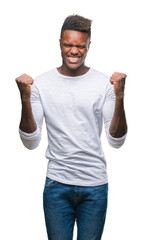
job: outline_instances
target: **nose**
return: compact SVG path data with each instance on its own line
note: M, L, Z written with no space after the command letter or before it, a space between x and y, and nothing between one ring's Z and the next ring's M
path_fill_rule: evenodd
M74 55L78 54L78 50L77 47L73 46L71 49L71 54L75 54Z

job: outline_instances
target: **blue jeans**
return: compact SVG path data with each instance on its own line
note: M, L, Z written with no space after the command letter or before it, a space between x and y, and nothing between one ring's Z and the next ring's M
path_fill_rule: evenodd
M108 184L103 185L99 186L90 186L90 187L70 185L61 183L51 179L47 177L46 180L43 195L43 202L46 226L48 238L50 240L73 240L73 234L74 224L76 220L77 226L77 240L100 240L102 235L103 230L105 221L107 206L108 188Z

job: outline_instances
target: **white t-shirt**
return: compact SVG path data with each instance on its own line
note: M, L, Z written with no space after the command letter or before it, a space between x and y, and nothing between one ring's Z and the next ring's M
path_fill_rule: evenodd
M114 111L115 103L115 95L113 90L113 86L110 82L110 77L102 73L91 68L83 75L75 77L71 77L60 74L56 68L55 68L35 78L34 83L31 88L32 90L31 101L33 114L37 125L37 130L32 133L26 133L18 129L23 143L28 149L33 149L37 147L40 141L43 118L45 116L48 138L48 146L46 150L46 158L49 159L47 170L47 177L62 183L66 184L84 186L95 186L104 184L108 182L106 168L106 162L102 148L100 139L102 128L103 120L108 141L111 146L117 148L121 146L125 141L126 135L120 138L113 138L109 132L109 128Z

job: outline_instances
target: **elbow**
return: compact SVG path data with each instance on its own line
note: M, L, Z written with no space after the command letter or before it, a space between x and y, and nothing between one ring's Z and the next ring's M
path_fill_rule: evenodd
M28 140L28 141L24 139L21 138L23 144L25 148L27 148L29 150L33 150L37 148L38 147L40 142L40 138L38 139L33 140L35 141L31 140Z
M118 149L122 147L124 143L125 142L120 143L116 143L114 142L115 143L108 141L109 145L113 148Z
M118 137L114 137L109 134L107 136L109 145L112 147L117 149L122 147L124 145L126 138L127 132L124 136L120 137L116 138Z
M21 140L23 144L27 149L32 150L33 150L38 147L39 144L41 139L41 132L39 128L36 128L38 129L34 132L33 133L29 133L21 132L23 131L19 130Z

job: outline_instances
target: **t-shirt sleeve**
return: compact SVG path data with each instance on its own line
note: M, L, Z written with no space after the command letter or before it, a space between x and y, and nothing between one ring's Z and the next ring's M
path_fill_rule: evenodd
M108 142L110 145L111 146L115 148L119 148L120 147L124 144L126 137L127 134L119 138L112 137L109 131L109 129L112 119L114 113L115 105L115 96L114 92L113 85L109 82L106 93L106 95L103 108L103 115L105 130Z
M20 137L25 147L31 150L36 148L39 144L41 139L41 134L43 121L43 117L44 115L39 92L34 83L31 87L31 103L32 111L35 121L37 125L37 129L32 133L27 133L23 131L20 128L19 131Z

